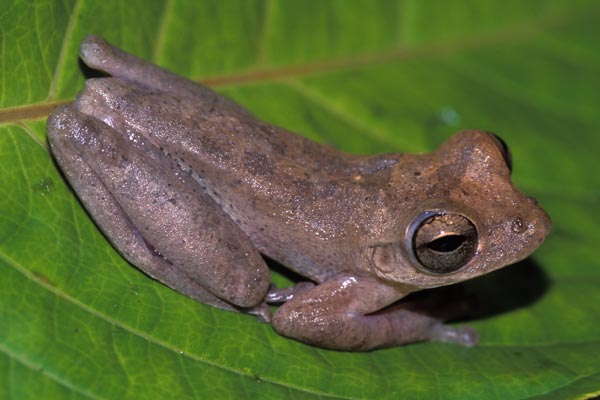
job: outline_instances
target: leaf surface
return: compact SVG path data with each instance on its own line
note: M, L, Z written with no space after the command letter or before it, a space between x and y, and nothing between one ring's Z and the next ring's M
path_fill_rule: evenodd
M16 2L2 0L0 21L0 398L184 399L201 398L457 398L584 398L600 392L600 270L595 249L598 240L600 176L597 172L600 120L600 54L598 50L600 5L593 1L354 1L140 1L48 1ZM353 153L430 151L457 130L471 127L499 132L513 151L515 181L524 191L536 197L553 218L554 230L541 249L527 261L469 283L468 289L478 294L493 312L489 317L468 322L479 330L482 344L472 349L428 343L358 354L321 350L280 337L252 317L225 312L196 303L151 280L124 261L98 231L53 163L45 137L45 118L55 106L72 101L85 79L76 55L79 42L88 33L100 34L116 45L185 76L206 83L239 102L265 120Z

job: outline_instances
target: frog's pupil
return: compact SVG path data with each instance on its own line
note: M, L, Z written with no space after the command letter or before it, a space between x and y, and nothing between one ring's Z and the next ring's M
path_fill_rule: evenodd
M466 239L465 235L449 235L436 239L428 243L427 247L433 251L446 253L448 252L452 252L459 248L463 244Z

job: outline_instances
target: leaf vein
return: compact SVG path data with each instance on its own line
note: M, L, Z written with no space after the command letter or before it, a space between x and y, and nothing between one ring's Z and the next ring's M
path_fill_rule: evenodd
M161 14L161 19L158 25L158 33L156 39L156 44L154 47L152 54L152 59L155 64L159 64L160 57L163 53L166 38L167 28L169 24L173 11L173 0L167 0L163 11Z
M16 124L16 125L25 131L28 136L35 142L48 152L50 150L49 149L47 145L37 136L29 126L20 122Z
M20 151L14 136L11 132L10 136L15 150L15 154L18 160L23 177L27 187L31 188L31 180L27 173L27 169L24 162L21 151ZM32 201L32 190L26 190L27 194L27 200L24 205L25 211L26 209L27 220L31 219ZM13 233L13 237L16 237L19 231L23 229L22 227L25 226L24 220Z
M80 0L76 0L75 6L74 6L67 25L57 63L55 67L54 74L50 85L49 92L47 97L47 101L53 100L55 98L56 94L58 78L65 60L68 46L70 42L70 38L74 30L75 22L77 19L82 1ZM2 120L0 117L0 123Z
M264 9L262 17L262 27L263 27L257 47L255 64L257 68L261 67L265 65L266 57L267 45L270 33L272 21L273 7L273 1L269 0L265 0L264 5Z
M286 81L286 86L321 107L321 109L329 113L333 116L353 127L359 131L365 132L367 137L371 138L375 138L384 143L390 145L394 145L396 144L389 135L364 123L358 118L344 108L337 106L335 102L330 101L323 95L315 91L310 89L305 85L299 81Z
M186 385L189 389L194 395L193 398L197 399L201 398L201 395L197 392L196 388L192 383L186 367L184 363L183 362L183 355L180 355L177 359L182 372L182 375L184 378Z
M66 388L87 398L101 400L103 398L96 395L74 385L70 382L51 372L42 366L34 364L31 360L25 358L13 352L2 343L0 343L0 352L4 353L4 354L22 365L47 377L51 380Z
M56 287L44 281L4 253L0 251L0 259L23 275L25 277L36 283L59 298L73 305L94 316L128 332L144 340L148 343L154 344L180 356L188 358L193 361L202 363L246 378L255 379L251 374L244 371L218 364L212 361L205 359L198 355L187 352L182 349L161 340L148 335L142 331L130 326L99 311L82 302ZM269 383L287 388L328 398L337 399L346 399L344 397L292 385L288 382L283 383L273 379L261 378L261 381Z

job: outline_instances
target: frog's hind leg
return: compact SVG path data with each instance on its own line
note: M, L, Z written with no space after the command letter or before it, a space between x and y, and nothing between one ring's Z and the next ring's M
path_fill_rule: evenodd
M222 111L227 110L235 114L249 117L253 117L251 113L232 101L220 95L203 85L179 76L113 46L101 37L90 35L83 40L80 46L80 57L87 66L93 68L129 82L134 82L151 89L184 97L198 104L200 113L216 109Z
M476 345L478 338L476 331L468 327L456 328L443 324L443 318L454 315L450 309L432 313L427 312L427 307L438 304L444 298L406 303L393 303L404 295L404 288L400 286L382 284L377 278L363 274L336 276L307 290L300 291L278 309L273 318L273 328L282 335L304 342L331 349L351 351L364 351L426 340L450 342L468 346Z
M48 121L48 136L52 151L73 187L93 218L112 243L127 260L149 275L176 290L201 302L224 309L254 313L268 319L264 312L263 299L267 292L269 284L269 272L264 262L242 233L231 240L241 239L242 244L234 244L225 238L217 237L224 232L212 232L196 226L196 235L208 241L212 249L202 249L203 255L194 254L194 246L186 242L189 237L184 234L183 242L175 252L185 253L183 263L194 257L198 258L193 266L181 267L182 261L178 259L177 266L169 259L169 251L162 252L161 241L152 243L144 238L152 230L160 232L149 235L151 242L161 235L169 236L183 224L188 226L200 222L199 217L204 216L228 227L234 222L221 221L220 210L207 195L196 200L184 198L191 193L176 191L161 199L162 192L153 200L139 197L153 195L149 187L154 186L159 192L172 184L168 174L173 172L163 165L167 161L153 157L157 151L146 144L137 141L137 148L131 143L125 145L122 141L127 140L102 122L86 116L67 106L54 111ZM168 208L177 211L174 203L179 203L193 220L187 221L177 213L170 215L164 212L165 201ZM112 173L116 186L123 185L121 191L106 182L106 173ZM124 179L118 180L119 174L129 175L129 187ZM155 220L148 216L148 222L143 218L144 214L155 214ZM180 180L174 179L176 187L178 182L185 183L185 175ZM139 176L148 176L155 182L150 182ZM229 264L231 271L224 270Z

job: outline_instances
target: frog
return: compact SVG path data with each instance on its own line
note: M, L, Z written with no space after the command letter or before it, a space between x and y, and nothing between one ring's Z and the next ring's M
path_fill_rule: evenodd
M270 324L278 334L310 345L340 351L365 351L431 340L474 347L480 338L474 328L447 323L465 313L464 302L441 298L433 300L415 293L467 281L524 259L538 249L552 228L550 218L536 200L520 191L511 181L512 161L508 146L495 134L475 129L459 131L429 153L350 154L264 122L239 104L201 84L182 77L115 47L99 36L88 36L81 42L79 54L84 64L103 75L89 79L72 103L57 107L47 119L48 139L53 156L91 217L119 253L142 272L184 295L208 305L231 311L255 315ZM268 259L276 261L302 278L293 286L278 288L272 285Z

